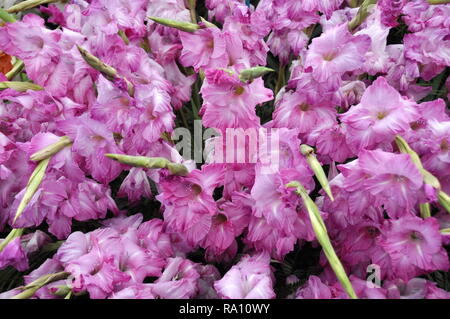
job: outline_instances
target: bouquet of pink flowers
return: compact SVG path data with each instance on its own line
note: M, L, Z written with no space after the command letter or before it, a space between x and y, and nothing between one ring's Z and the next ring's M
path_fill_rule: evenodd
M302 299L392 298L413 299L450 298L450 110L450 2L446 0L205 0L25 0L0 10L0 250L0 298L26 299L90 298L137 299L295 298Z

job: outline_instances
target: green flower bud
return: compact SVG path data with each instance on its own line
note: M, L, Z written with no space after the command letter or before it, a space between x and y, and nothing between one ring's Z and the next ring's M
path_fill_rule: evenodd
M437 178L424 168L419 156L415 151L413 151L409 145L401 136L397 135L395 138L395 141L401 153L405 153L410 155L413 162L422 174L424 181L427 184L438 190L442 189L440 183Z
M262 76L270 72L274 72L274 70L270 68L259 66L258 67L254 67L240 71L239 79L243 82L247 82Z
M295 192L301 197L308 212L311 223L317 239L322 247L326 257L342 286L350 297L353 299L357 299L356 294L346 273L338 257L335 252L328 235L325 225L318 209L313 200L311 199L306 190L298 181L292 181L285 186L288 188L296 188Z
M156 17L149 17L151 20L159 24L177 29L181 31L190 32L194 32L201 28L200 27L200 26L196 24L188 22L179 21L168 19Z
M125 78L119 76L116 69L104 63L98 58L86 50L81 47L77 45L77 47L81 55L87 64L88 64L93 68L99 71L104 76L109 80L113 82L118 78L122 79L126 82L128 94L131 96L134 96L134 85Z
M200 17L200 19L207 28L216 28L218 27L214 24L210 22L202 17Z
M12 23L16 21L16 18L3 9L0 8L0 19L7 23Z
M9 13L14 13L29 9L45 4L46 4L58 2L61 0L28 0L20 2L19 3L5 10Z
M117 70L112 67L104 63L98 58L80 46L78 44L77 47L81 55L86 62L88 64L93 68L97 70L102 73L105 77L111 81L114 81L117 75Z
M349 31L352 31L362 24L369 14L369 10L371 6L377 3L377 0L364 0L364 1L361 5L357 13L353 19L348 23L348 27Z
M30 160L35 161L41 161L50 157L59 152L59 151L72 144L72 142L69 137L65 136L64 136L60 138L60 140L50 145L35 153L30 156Z
M105 156L109 158L117 161L124 164L136 167L142 167L150 169L158 169L167 168L171 174L183 176L188 175L189 172L185 166L181 164L171 162L165 158L159 157L132 156L128 155L118 154L105 154Z
M28 82L23 82L7 81L3 81L5 82L0 82L0 90L9 88L19 92L27 92L25 91L30 90L39 91L44 89L40 86L36 84Z
M37 165L30 178L26 187L25 193L18 207L14 218L13 223L20 217L24 210L26 206L30 201L36 192L40 185L45 175L46 169L51 158L48 158L43 160Z
M24 229L20 228L18 229L12 229L5 239L0 243L0 252L14 239L17 237L18 237L22 236Z
M450 3L450 0L428 0L428 3L432 5L445 4Z
M316 157L314 153L314 149L308 145L302 144L300 147L301 154L305 156L310 167L313 171L320 184L324 190L325 192L331 200L332 201L334 201L334 197L333 197L329 183L325 173L322 167Z

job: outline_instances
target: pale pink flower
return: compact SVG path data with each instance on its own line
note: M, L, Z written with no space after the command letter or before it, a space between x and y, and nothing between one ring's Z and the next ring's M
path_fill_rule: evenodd
M379 242L389 255L391 259L394 273L397 277L407 281L415 276L425 273L437 270L447 271L450 267L447 253L442 246L441 237L437 220L431 217L424 220L418 217L409 216L394 220L386 223Z
M273 290L273 283L272 272L270 268L270 256L267 254L260 254L252 256L246 255L235 265L227 272L221 280L215 282L214 286L219 296L224 299L271 299L275 297L275 294Z
M404 98L392 87L391 87L383 77L379 77L367 88L362 97L360 104L351 107L349 111L339 116L342 121L347 127L347 140L349 144L353 149L358 150L365 148L373 148L377 146L381 143L387 143L391 142L396 134L400 134L408 130L411 122L417 120L419 116L415 102Z

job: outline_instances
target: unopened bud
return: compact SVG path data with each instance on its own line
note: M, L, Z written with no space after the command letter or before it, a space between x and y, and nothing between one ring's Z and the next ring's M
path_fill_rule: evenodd
M181 164L171 162L165 158L159 157L132 156L129 155L117 154L105 154L105 156L109 158L117 161L124 164L136 167L141 167L151 169L158 169L167 168L171 174L175 175L186 176L189 172L185 166Z
M5 89L12 89L19 92L27 92L25 91L30 90L39 91L44 89L40 86L36 84L28 82L23 82L7 81L3 81L5 82L0 82L0 90Z
M314 153L314 149L308 145L302 144L300 147L300 152L305 156L310 167L313 171L317 179L325 192L331 200L332 201L334 201L334 197L333 197L329 183L325 173L320 163L317 159Z
M60 140L44 148L37 152L36 152L30 156L30 160L35 161L41 161L50 157L66 147L72 144L72 142L69 137L65 136L64 136L60 138Z
M29 180L23 197L18 207L14 218L13 223L20 217L28 203L29 203L39 187L45 175L45 172L51 158L47 158L38 163Z
M196 24L188 22L179 21L168 19L156 17L149 17L151 20L159 24L169 27L177 29L181 31L190 32L194 32L201 28L200 27L200 26Z
M16 19L13 15L9 14L6 10L0 8L0 19L7 23L12 23L16 21Z
M312 227L315 233L316 237L323 249L323 251L328 261L336 276L347 293L352 299L357 299L357 296L341 262L336 254L329 237L327 231L325 224L316 205L309 195L305 188L297 181L292 181L285 186L289 188L296 187L296 193L301 197L308 212Z
M117 75L117 70L112 67L104 63L98 58L85 49L80 46L76 45L81 55L87 64L88 64L93 68L99 71L100 72L107 78L111 81L113 82Z
M61 0L28 0L20 2L19 3L13 6L12 6L6 10L9 13L14 13L22 11L36 7L45 4L46 4L58 2Z
M274 72L274 70L266 67L258 66L259 67L254 67L247 69L241 71L239 77L240 81L247 82L260 77L270 72Z
M439 191L438 196L439 203L446 209L449 214L450 212L450 196L444 192L443 191Z
M210 22L202 17L200 17L201 22L202 22L204 27L211 28L216 28L218 27L214 24Z

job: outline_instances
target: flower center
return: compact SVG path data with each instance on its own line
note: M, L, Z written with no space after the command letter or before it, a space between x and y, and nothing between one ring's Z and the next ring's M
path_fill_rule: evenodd
M299 105L300 110L305 112L309 110L310 107L307 103L303 103Z
M202 189L200 185L196 184L192 184L191 187L192 192L196 195L199 195L202 191Z
M385 118L388 114L386 111L382 111L377 113L377 118L380 120Z
M395 174L393 176L394 181L399 182L397 183L402 183L406 181L406 177L404 176L399 175Z
M410 126L412 130L418 130L422 128L423 128L424 124L423 122L419 120L420 121L415 121L410 123Z
M104 139L102 136L98 135L95 135L91 136L91 139L95 141L103 141Z
M418 232L416 231L412 231L409 235L410 239L414 241L422 241L423 239L422 235Z
M449 144L447 139L443 139L440 144L440 149L445 152L449 150Z
M244 87L240 86L239 86L235 88L234 93L236 95L241 95L243 94L245 90Z
M330 52L323 56L323 59L326 61L331 61L335 58L337 54L334 52Z
M368 226L366 229L367 234L371 237L373 238L377 236L380 233L378 229L372 226Z
M214 218L214 220L217 224L221 224L226 222L227 220L227 216L221 213L217 214Z

